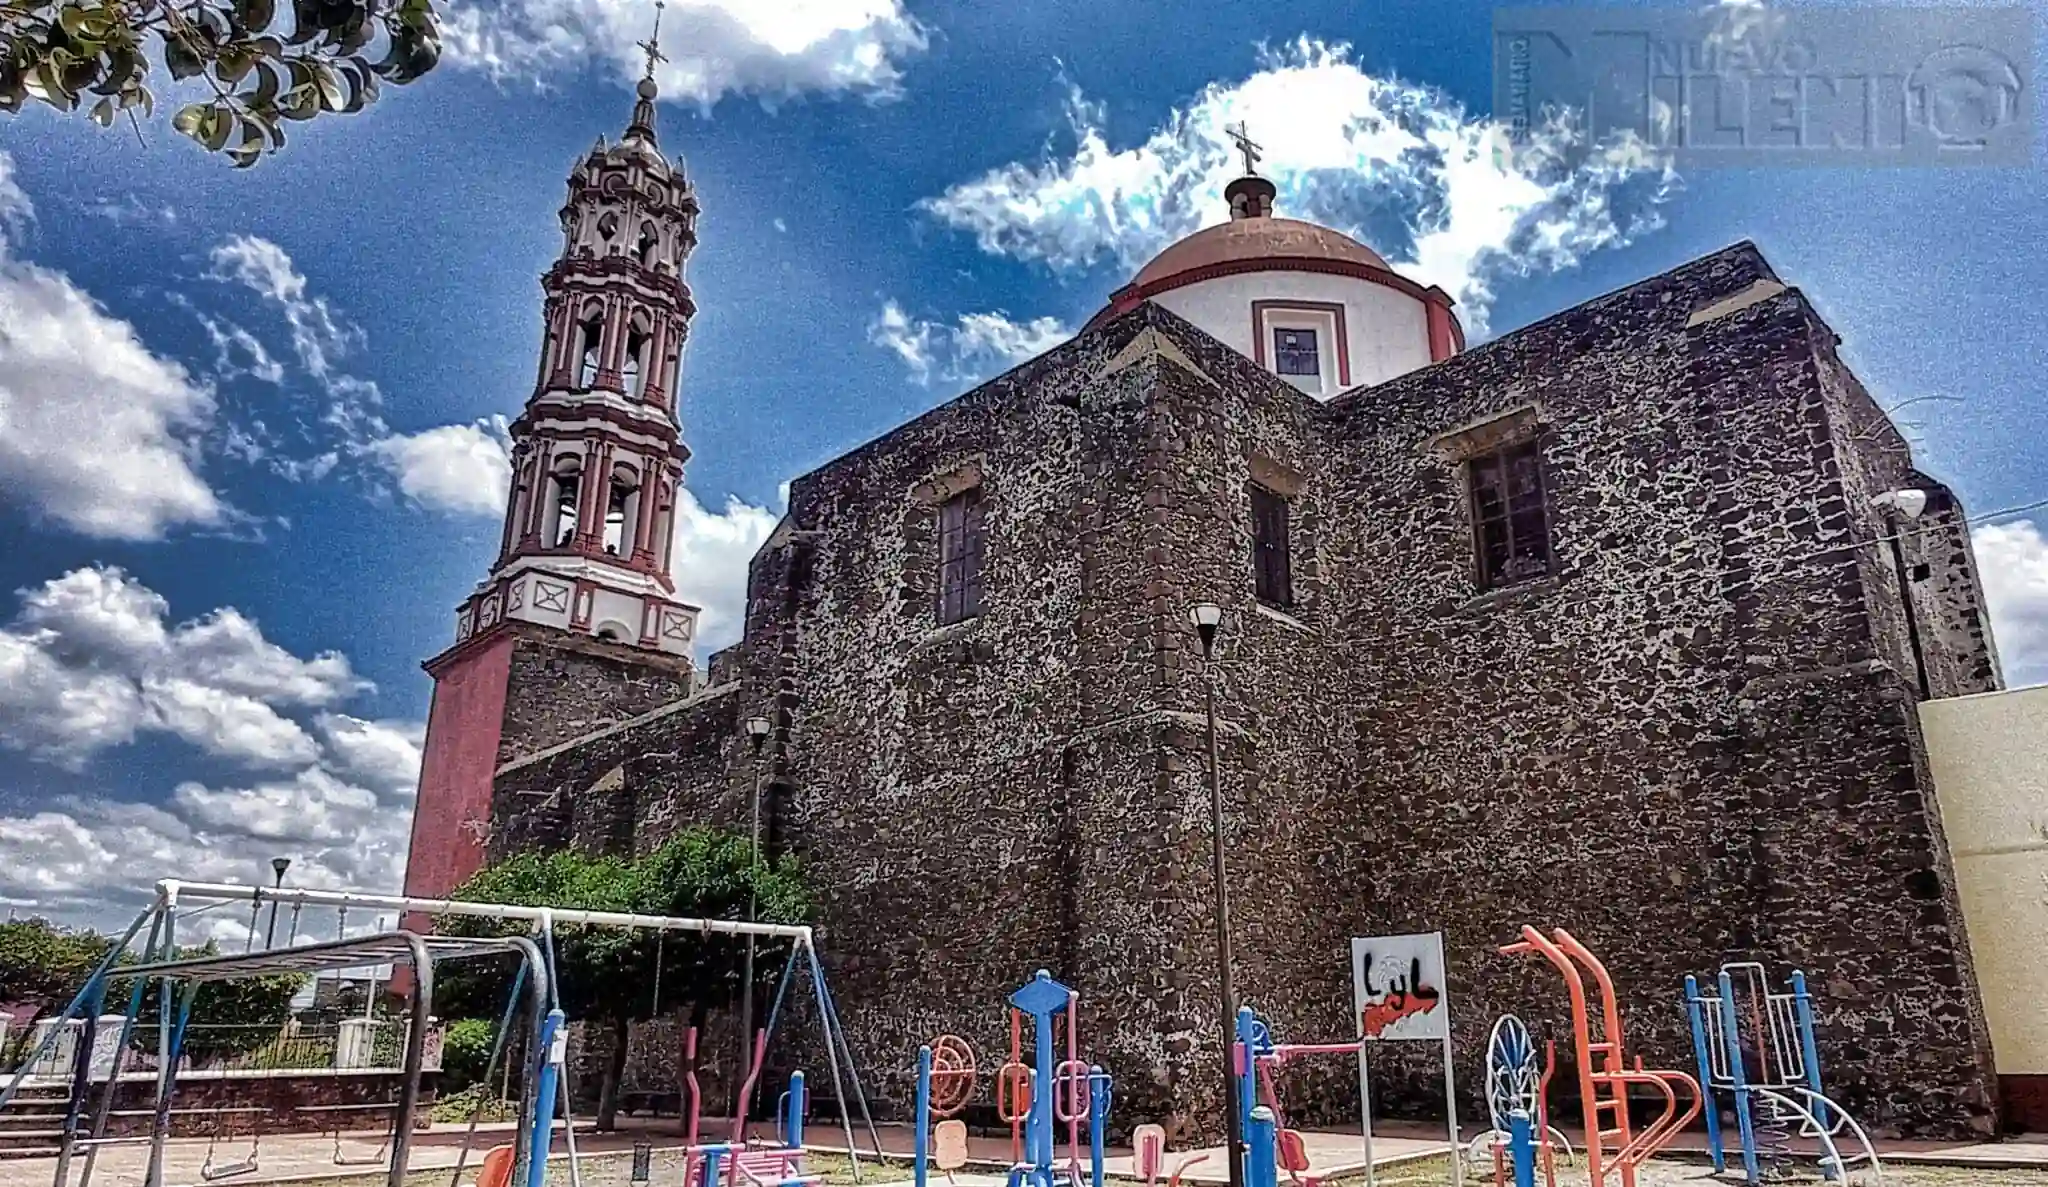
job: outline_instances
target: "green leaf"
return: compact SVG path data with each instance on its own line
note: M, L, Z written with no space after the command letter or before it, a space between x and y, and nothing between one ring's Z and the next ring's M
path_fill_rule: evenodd
M366 46L374 35L375 27L366 12L358 11L341 29L339 41L336 47L337 53L345 56L354 55Z
M105 24L91 9L75 6L67 6L60 10L57 23L59 28L71 38L92 39L104 34Z
M222 50L216 62L215 73L221 81L231 87L238 85L249 72L254 63L254 56L243 46L231 46Z
M260 159L267 141L263 129L252 121L244 119L241 126L241 139L235 147L227 150L227 154L236 168L247 168L252 166Z
M294 28L288 40L289 44L296 45L304 44L319 35L321 31L318 0L293 0Z
M251 32L260 32L268 28L275 18L275 0L234 0L234 11L237 22L245 29Z
M28 81L27 93L61 111L67 112L76 107L77 98L63 87L62 69L57 63L57 51L53 51L49 58L38 64Z
M165 37L164 59L172 78L176 81L195 76L204 70L205 63L193 46L188 43L185 35L173 31Z
M349 97L335 71L325 62L316 61L311 64L320 105L325 110L332 112L342 110Z
M113 95L123 92L137 75L138 58L130 49L117 48L109 52L108 59L109 64L104 78L90 89L96 94Z
M117 109L114 101L110 96L99 100L92 108L89 114L91 120L103 127L111 126Z
M266 61L255 62L257 80L255 89L245 96L245 102L250 106L267 109L275 105L280 89L280 85L277 68L271 63Z
M185 106L177 112L172 121L174 130L195 140L203 140L202 134L209 109L207 104L193 103Z
M207 120L202 143L211 151L220 151L226 144L234 129L235 122L231 114L218 105L209 105Z

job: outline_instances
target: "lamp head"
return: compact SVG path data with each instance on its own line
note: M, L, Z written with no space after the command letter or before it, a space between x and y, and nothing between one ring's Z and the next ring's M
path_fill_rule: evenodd
M764 717L755 716L745 719L744 728L753 752L758 755L771 730L771 723Z
M1188 619L1200 638L1205 656L1211 654L1215 637L1225 613L1219 605L1204 602L1191 607L1188 612Z
M1873 497L1872 503L1877 506L1894 508L1906 520L1916 520L1924 511L1928 502L1928 493L1920 489L1908 488L1883 493Z
M270 862L277 884L281 885L286 872L291 864L291 859L286 857L274 857Z

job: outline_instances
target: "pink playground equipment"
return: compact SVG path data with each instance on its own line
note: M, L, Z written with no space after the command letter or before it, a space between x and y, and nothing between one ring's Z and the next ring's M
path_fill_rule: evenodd
M1135 1175L1149 1187L1156 1187L1166 1156L1166 1135L1162 1126L1147 1123L1137 1126L1132 1132ZM1168 1187L1179 1187L1183 1173L1192 1167L1207 1161L1210 1156L1209 1152L1198 1152L1184 1158L1168 1176Z
M1606 1184L1609 1173L1617 1174L1622 1187L1636 1187L1636 1168L1662 1150L1703 1108L1700 1085L1684 1071L1645 1069L1639 1056L1630 1067L1625 1051L1622 1024L1610 976L1599 958L1561 927L1547 938L1531 925L1520 928L1521 941L1500 947L1501 954L1540 953L1564 977L1571 1002L1577 1065L1584 1111L1585 1141L1589 1180L1596 1187ZM1629 1089L1635 1086L1653 1086L1663 1097L1662 1111L1656 1121L1639 1133L1633 1133L1629 1109ZM1582 969L1592 977L1600 999L1597 1032L1589 1008ZM1681 1109L1678 1089L1690 1094L1690 1102Z
M746 1139L745 1121L765 1059L768 1031L756 1030L746 1076L743 1080L728 1142L700 1143L701 1091L695 1074L698 1028L688 1026L682 1036L684 1079L685 1166L682 1182L687 1187L719 1187L721 1181L731 1187L811 1187L819 1177L803 1172L802 1127L809 1108L801 1072L794 1073L778 1110L778 1141L771 1144Z
M1239 1107L1242 1125L1249 1127L1251 1109L1263 1104L1273 1113L1275 1128L1274 1152L1279 1169L1287 1172L1290 1182L1306 1187L1318 1187L1322 1176L1308 1174L1311 1163L1302 1134L1286 1126L1275 1088L1276 1074L1287 1063L1298 1058L1323 1055L1348 1055L1357 1060L1365 1039L1334 1043L1284 1044L1273 1043L1268 1025L1248 1007L1240 1007L1238 1015L1238 1039L1233 1045L1233 1067L1239 1079Z

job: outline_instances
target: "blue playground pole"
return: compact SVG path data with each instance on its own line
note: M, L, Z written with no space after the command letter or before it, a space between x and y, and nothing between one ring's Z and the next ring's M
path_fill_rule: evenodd
M1794 970L1790 976L1802 1054L1808 1088L1818 1098L1822 1093L1822 1081L1816 1042L1812 1005L1803 971ZM1829 1124L1826 1108L1816 1100L1813 1112L1818 1123L1824 1130Z
M1752 1108L1731 978L1725 971L1718 976L1723 1032L1738 1123L1746 1183L1757 1184L1760 1180Z
M1829 1111L1824 1101L1811 1000L1803 972L1795 969L1790 976L1794 999L1795 1016L1798 1028L1807 1086L1815 1096L1812 1111L1817 1126L1825 1133L1830 1128ZM1837 1168L1831 1165L1824 1168L1824 1177L1829 1181L1839 1177Z
M1050 1187L1055 1154L1051 1093L1056 1090L1052 1018L1066 1010L1071 999L1071 992L1067 987L1051 979L1049 972L1041 968L1032 980L1011 995L1010 1004L1033 1019L1037 1067L1034 1072L1030 1110L1028 1114L1026 1150L1036 1176Z
M806 1108L806 1086L802 1071L798 1070L791 1073L787 1098L788 1105L783 1130L784 1143L788 1148L799 1150L803 1147L803 1131Z
M552 1130L560 1071L555 1044L565 1024L565 1014L560 1008L550 1010L543 1021L538 1045L541 1062L536 1090L535 1109L529 1147L527 1187L543 1187L547 1159L552 1143ZM715 1187L715 1182L707 1182L706 1187Z
M1089 1083L1091 1174L1091 1187L1103 1187L1104 1133L1107 1112L1111 1105L1112 1088L1111 1079L1098 1064L1090 1068Z
M1248 1187L1275 1187L1277 1177L1276 1138L1275 1134L1276 1120L1272 1110L1262 1104L1251 1110L1245 1135L1246 1176Z
M1251 1110L1258 1102L1256 1078L1256 1036L1258 1023L1253 1010L1247 1006L1239 1006L1237 1022L1237 1047L1234 1054L1236 1062L1235 1070L1240 1082L1238 1097L1241 1133L1249 1133Z
M1532 1119L1525 1110L1517 1108L1510 1113L1510 1125L1509 1144L1512 1161L1515 1187L1535 1187L1535 1156Z
M919 1048L914 1121L914 1180L917 1187L927 1187L928 1135L930 1119L930 1083L933 1055L929 1045Z
M1717 1105L1714 1096L1712 1073L1703 1009L1695 976L1687 975L1685 979L1686 1002L1691 1026L1693 1045L1703 1097L1703 1111L1708 1139L1708 1146L1715 1174L1725 1173L1725 1157Z

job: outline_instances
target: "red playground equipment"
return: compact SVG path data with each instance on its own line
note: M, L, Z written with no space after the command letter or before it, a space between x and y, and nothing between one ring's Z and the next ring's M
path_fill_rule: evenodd
M1570 995L1577 1063L1583 1106L1589 1181L1596 1187L1606 1184L1609 1173L1617 1173L1622 1187L1636 1187L1635 1169L1662 1149L1702 1110L1702 1092L1696 1080L1685 1072L1644 1068L1639 1056L1631 1067L1625 1054L1622 1024L1610 976L1599 958L1562 928L1554 929L1549 939L1532 926L1521 927L1522 941L1500 947L1502 954L1539 953L1564 977ZM1639 1133L1632 1133L1628 1104L1631 1086L1653 1086L1664 1098L1658 1119ZM1581 970L1591 974L1600 998L1598 1031L1593 1025ZM1690 1093L1690 1102L1681 1110L1678 1088Z

